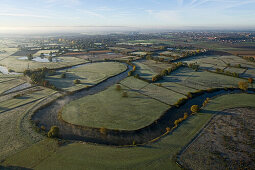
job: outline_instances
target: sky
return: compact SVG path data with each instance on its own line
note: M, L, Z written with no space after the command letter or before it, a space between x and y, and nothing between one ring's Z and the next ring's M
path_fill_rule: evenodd
M149 28L160 29L209 28L231 28L235 29L240 28L255 28L255 0L0 0L0 32L18 30L22 31L29 30L58 30L62 29L69 30L98 29L103 28L107 30L136 29L151 29Z

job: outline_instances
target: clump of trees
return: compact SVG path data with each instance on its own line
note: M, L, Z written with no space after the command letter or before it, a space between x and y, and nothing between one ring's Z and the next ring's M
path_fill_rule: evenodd
M210 99L209 98L205 98L207 99L203 102L203 107L204 107L208 104Z
M74 79L74 84L80 84L82 82L78 79L76 79L75 81Z
M56 126L52 126L47 135L48 135L48 137L52 138L59 137L59 128Z
M190 68L196 71L198 71L199 67L200 66L196 63L191 63L187 66Z
M32 83L46 87L51 88L55 90L57 90L57 89L54 85L49 82L50 81L45 80L46 76L49 75L53 74L56 72L53 70L49 70L48 68L44 67L45 68L36 69L38 70L33 70L27 69L23 72L24 76L26 76L30 77L30 78L32 82Z
M165 76L169 75L170 74L174 71L183 66L183 63L181 62L177 62L179 63L174 63L172 67L173 68L169 68L161 71L161 73L156 75L152 77L152 82L155 82L160 80Z
M239 74L235 72L224 71L224 69L221 69L217 68L216 71L217 73L226 75L235 77L239 77Z
M188 99L186 97L184 98L179 99L175 105L177 107L181 106L180 105L184 104L184 102Z
M132 63L128 61L127 64L131 66L132 66L132 70L128 72L128 76L132 76L133 74L136 70L136 65L135 65Z
M244 81L242 81L238 83L238 87L242 90L246 91L247 90L249 85L248 86L248 82Z
M28 60L32 60L33 59L33 55L31 54L30 54L27 56Z
M188 118L188 113L184 113L184 116L183 117L176 120L175 120L174 124L176 128L177 127L179 123L180 123Z

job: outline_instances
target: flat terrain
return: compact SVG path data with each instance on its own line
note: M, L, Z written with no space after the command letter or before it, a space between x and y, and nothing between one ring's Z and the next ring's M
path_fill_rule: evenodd
M143 60L140 62L134 62L135 66L136 64L136 69L135 74L139 74L139 76L145 79L149 80L153 79L151 78L157 74L161 73L161 71L172 67L172 66L173 65L169 64L158 62L151 60Z
M199 169L241 169L246 168L251 169L255 166L254 161L254 139L255 116L255 112L254 108L244 108L245 107L250 106L254 107L255 95L248 95L233 94L226 96L222 96L212 101L202 112L205 113L215 112L216 116L212 120L209 125L205 128L201 134L188 148L181 156L181 160L186 168ZM232 102L230 106L230 104L227 100ZM239 106L243 108L241 108L234 108ZM232 107L234 109L227 109ZM222 109L226 108L226 111ZM237 100L241 98L241 100Z
M57 71L56 75L52 76L48 76L46 79L50 81L50 83L51 83L56 86L56 87L66 91L72 91L79 90L79 89L87 87L92 86L110 77L118 74L126 70L127 68L128 67L124 64L116 62L101 62L99 63L94 63L90 64L90 63L70 69L63 70L61 71ZM82 82L78 84L74 84L74 80L75 80L78 79ZM61 74L66 74L66 78L61 78Z
M115 85L101 92L91 96L84 97L80 99L73 101L69 104L64 107L62 111L62 118L66 121L73 124L100 128L102 127L110 129L134 130L135 129L141 128L150 124L160 116L169 106L135 91L131 89L121 86L121 90L116 90ZM127 91L128 97L122 97L123 91Z
M0 74L0 94L4 93L4 92L17 86L25 83L26 82L18 77L20 76L9 76Z
M13 70L16 72L22 72L27 69L36 69L46 67L50 69L62 68L64 67L81 64L82 63L86 63L86 61L85 60L73 57L57 57L61 62L41 62L25 60L18 59L21 57L19 56L9 56L1 61L1 65Z
M85 166L90 169L117 169L121 168L130 169L170 169L180 169L173 160L173 157L186 145L187 145L213 116L215 112L206 112L202 111L181 124L180 127L156 143L148 144L143 147L135 147L123 148L113 147L83 143L75 143L66 145L58 148L55 143L50 144L44 141L6 159L3 165L11 165L37 169L68 169L72 168L81 169ZM219 111L233 107L237 107L254 106L254 95L246 94L233 94L222 96L211 101L209 105L205 108L206 110ZM51 148L57 151L53 153L47 149L43 148ZM30 155L34 155L31 162ZM234 98L233 102L230 100Z
M245 80L238 78L237 78L230 76L203 71L199 70L200 71L195 71L189 68L180 68L169 75L164 77L163 80L159 81L159 83L160 83L167 88L173 84L171 83L176 83L187 87L193 89L205 89L214 88L233 87L238 87L238 82L243 81ZM186 90L184 91L188 91L190 90Z

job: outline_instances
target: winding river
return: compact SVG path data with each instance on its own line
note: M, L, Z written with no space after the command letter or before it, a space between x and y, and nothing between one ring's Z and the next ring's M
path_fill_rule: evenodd
M39 122L38 127L45 126L47 132L51 126L58 126L60 130L61 138L68 140L73 140L89 142L112 145L131 145L134 140L136 144L145 143L161 135L166 132L166 127L174 127L174 120L183 117L184 113L190 113L190 107L193 105L197 105L201 106L204 101L207 97L211 98L217 96L232 93L242 93L242 91L238 89L234 89L228 90L218 89L212 92L206 92L199 94L195 94L193 98L189 100L178 108L176 107L171 107L163 114L153 123L143 128L135 130L130 131L126 130L106 130L105 134L100 134L100 129L75 125L70 124L63 121L58 118L58 113L63 106L74 100L76 100L86 96L95 94L102 91L126 78L128 71L132 70L132 66L131 68L130 65L126 71L108 79L88 89L85 89L70 95L59 98L53 102L46 106L36 111L32 118L35 121ZM254 93L252 90L250 93Z

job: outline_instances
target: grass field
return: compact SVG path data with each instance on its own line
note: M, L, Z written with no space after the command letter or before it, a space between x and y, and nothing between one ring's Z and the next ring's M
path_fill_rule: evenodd
M169 64L158 62L151 60L144 60L140 62L134 62L135 66L136 64L136 69L135 74L139 74L140 77L145 78L143 79L151 80L154 75L159 74L162 70L167 69L173 67L171 66L173 65Z
M2 101L0 103L0 113L5 112L9 110L11 110L15 108L20 107L26 104L37 101L39 99L41 99L52 93L54 93L54 91L50 89L43 89L39 91L35 91L31 93L30 93L20 96L12 98L8 100Z
M122 85L127 86L127 87L135 90L139 90L144 87L148 85L149 83L146 82L136 78L132 77L128 77L126 78L120 82Z
M220 74L213 73L205 71L195 71L189 68L181 68L167 76L165 76L163 80L159 82L163 84L166 82L175 83L195 89L204 89L213 88L232 87L238 87L238 82L243 81L245 81L242 79L233 77Z
M21 79L17 79L19 78L16 79L15 78L13 79L8 79L7 77L7 81L5 78L1 78L1 75L0 78L0 94L1 94L8 90L20 85L25 83L25 81Z
M127 66L121 63L115 62L99 62L101 63L96 63L88 64L74 68L66 70L60 71L58 71L56 75L47 77L46 79L48 80L57 87L63 89L61 90L69 91L73 91L78 90L82 88L84 88L88 86L92 86L110 77L118 74L126 70ZM79 84L74 84L74 80L75 80L78 79L82 82ZM62 72L66 74L66 78L61 78L61 77Z
M154 75L156 75L156 74L151 68L146 65L139 62L134 62L135 66L136 64L136 69L135 74L139 74L139 76L145 79L150 80L151 80Z
M171 82L171 79L168 79L167 77L165 78L164 79L157 82L157 84L159 83L164 87L175 92L177 92L181 94L186 95L190 92L194 92L198 90L197 89L191 88L188 87L174 82Z
M85 167L88 169L180 169L172 159L188 142L192 140L195 136L213 116L212 111L220 111L228 108L250 106L254 106L255 95L247 94L230 94L215 98L199 113L183 122L177 129L156 143L148 144L143 147L122 148L88 144L84 143L75 143L66 145L62 147L58 148L55 141L47 142L48 141L43 141L25 150L6 159L1 165L12 165L36 169L82 169ZM33 154L33 158L29 157ZM56 152L51 152L56 150Z
M31 128L30 116L27 111L38 104L42 100L37 99L43 98L50 95L55 93L53 90L45 89L41 91L30 92L18 98L7 99L6 101L0 102L0 108L4 107L8 107L9 110L4 112L0 113L0 129L1 133L0 140L0 160L1 160L25 148L30 146L41 139L41 136Z
M79 64L87 62L85 60L73 57L59 57L57 58L63 61L61 62L51 62L45 63L33 61L26 60L22 60L18 59L20 57L18 56L11 56L7 58L6 58L1 61L1 64L9 69L15 70L15 72L22 72L28 68L33 69L41 68L46 67L50 69L60 68L70 66Z
M178 100L185 97L185 96L179 93L177 93L168 89L151 84L149 84L140 90L141 93L145 95L153 98L162 102L170 105L174 105Z
M62 118L66 121L73 124L82 125L92 127L104 128L113 129L132 130L140 128L150 124L160 116L169 106L158 101L150 98L132 90L122 86L120 91L116 90L115 85L101 92L94 95L84 97L80 99L73 101L64 107L62 113ZM127 90L128 97L122 97L122 93Z

